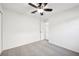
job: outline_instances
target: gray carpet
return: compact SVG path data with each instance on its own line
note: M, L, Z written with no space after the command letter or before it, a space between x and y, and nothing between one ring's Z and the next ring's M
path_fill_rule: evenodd
M26 45L25 45L18 47L10 49L3 51L1 55L4 56L79 56L79 53L74 52L63 48L57 46L49 43L47 40L43 40L36 42Z

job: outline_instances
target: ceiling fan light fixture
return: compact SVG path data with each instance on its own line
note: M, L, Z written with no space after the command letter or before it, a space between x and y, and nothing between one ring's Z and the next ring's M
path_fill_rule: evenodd
M37 3L36 5L32 3L28 3L29 5L35 8L36 8L36 10L30 13L35 14L37 12L41 15L45 14L43 13L46 12L50 12L54 9L48 8L46 8L46 7L48 3Z
M38 14L39 13L43 13L45 11L42 9L37 9Z

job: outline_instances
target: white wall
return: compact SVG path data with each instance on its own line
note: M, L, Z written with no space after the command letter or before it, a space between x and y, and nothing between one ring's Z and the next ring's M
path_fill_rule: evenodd
M0 11L2 11L2 7L0 3Z
M27 15L25 15L12 11L7 9L3 9L4 13L3 18L3 50L7 49L12 48L26 44L32 43L33 42L41 40L40 39L40 24L39 20L34 17L34 18Z
M2 9L0 4L0 55L2 51L1 48L1 15Z
M49 42L53 43L51 44L56 44L57 45L71 50L77 52L79 52L79 7L78 6L73 8L72 8L68 10L66 10L60 13L56 14L54 14L52 18L51 18L49 22L50 22L49 27Z
M1 52L1 12L0 14L0 54Z

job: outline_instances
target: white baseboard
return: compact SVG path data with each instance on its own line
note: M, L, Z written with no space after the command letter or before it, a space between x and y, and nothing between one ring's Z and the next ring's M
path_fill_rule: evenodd
M55 45L68 50L78 53L79 53L79 52L66 47L60 45L49 40L48 42Z

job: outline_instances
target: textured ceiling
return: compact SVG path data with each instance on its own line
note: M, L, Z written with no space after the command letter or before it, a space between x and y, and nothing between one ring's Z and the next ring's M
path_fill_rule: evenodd
M39 13L33 14L29 13L34 10L36 9L30 6L26 3L4 3L2 4L3 8L6 8L20 13L33 16L34 17L39 17L37 18L41 17ZM76 6L79 5L78 3L50 3L45 7L52 8L54 10L51 12L44 12L44 16L42 16L43 19L47 19L51 17L52 17L52 15L56 13L61 12L68 9Z

